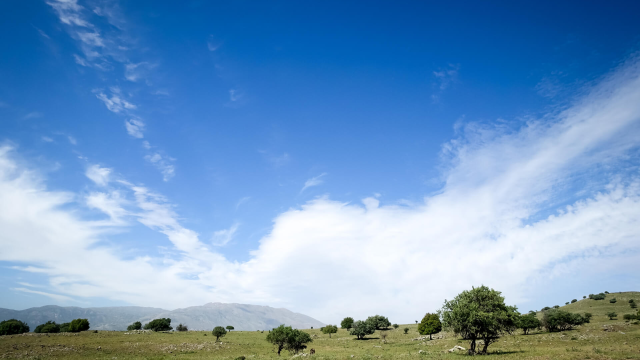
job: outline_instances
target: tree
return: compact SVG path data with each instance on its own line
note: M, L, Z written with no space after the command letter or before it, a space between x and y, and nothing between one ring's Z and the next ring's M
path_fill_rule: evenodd
M418 327L418 332L422 335L429 335L432 340L432 334L436 334L442 330L442 324L439 315L435 314L427 313L423 318Z
M354 323L349 335L353 335L357 336L357 339L362 339L367 335L373 334L375 331L375 327L369 322L365 321L361 321L359 320Z
M569 305L570 303L571 302L566 302L565 305Z
M330 339L331 338L331 334L336 333L337 333L338 329L339 328L335 325L328 325L322 328L322 333L327 334L329 334Z
M633 309L635 309L639 306L634 302L630 304L630 307Z
M583 317L584 318L584 322L586 323L590 323L590 321L593 315L590 313L585 313Z
M375 315L367 318L366 322L370 323L374 328L375 330L379 330L386 329L391 326L391 324L387 317L386 317L379 315Z
M280 355L282 350L286 349L292 353L297 353L305 348L306 348L306 343L312 342L311 336L307 333L296 329L292 329L290 326L280 325L280 326L271 330L265 339L276 346L278 355Z
M407 334L410 329L407 327L406 326L403 330L405 335L406 334Z
M396 329L400 326L397 324L396 324L391 325L395 328L393 329Z
M225 328L230 332L232 330L234 330L234 327L230 325Z
M608 316L610 320L612 320L617 317L617 313L615 312L608 312L606 315Z
M71 332L77 332L89 330L90 326L90 322L86 319L82 319L78 318L80 319L75 319L70 322L69 324L68 331Z
M127 327L128 332L129 331L136 330L140 330L142 329L142 325L140 321L136 321Z
M355 320L351 317L346 317L342 320L341 324L341 328L349 330L353 325L354 321Z
M146 330L159 331L169 331L173 329L170 325L171 323L171 319L169 318L158 318L160 319L155 319L144 325L144 329Z
M189 331L188 330L188 326L185 324L184 326L181 322L176 328L176 331L183 332Z
M464 291L450 301L445 301L441 312L444 326L471 342L468 352L471 356L476 354L476 340L484 340L484 348L478 353L486 355L488 347L491 343L496 342L503 333L511 333L516 329L516 325L519 314L515 306L507 306L500 292L484 286Z
M586 299L587 296L583 296L583 299Z
M574 326L578 326L589 322L590 317L591 316L587 317L586 313L585 316L575 313L571 313L563 310L553 309L555 310L550 310L543 313L542 325L550 332L559 331L571 330Z
M29 326L25 323L19 320L15 319L11 319L0 322L0 335L10 335L26 333L30 331Z
M571 303L574 303L578 301L577 299L573 299L572 298Z
M224 337L225 336L227 332L224 327L220 326L217 326L213 328L212 333L213 336L216 336L216 342L218 341L220 337Z
M518 319L517 327L523 330L523 334L525 335L527 334L529 330L534 329L541 327L541 323L539 319L537 318L535 313L531 314L532 313L527 313L529 314L521 315Z
M55 323L54 321L48 321L44 324L38 325L34 330L35 333L59 333L60 331L60 325Z
M70 322L66 322L68 323L64 323L60 324L60 332L70 332L69 328L70 326Z
M610 298L610 303L616 303L617 302L616 298L612 298L611 300Z

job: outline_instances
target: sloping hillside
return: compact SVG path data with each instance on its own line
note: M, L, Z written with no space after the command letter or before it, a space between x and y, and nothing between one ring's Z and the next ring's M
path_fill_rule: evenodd
M585 299L579 298L577 302L562 306L560 308L567 311L575 313L583 313L587 312L593 314L592 323L599 323L603 322L608 323L612 322L606 314L610 312L615 312L618 314L617 319L622 320L624 314L637 314L637 309L630 308L629 300L634 300L640 307L640 292L634 292L622 292L605 294L605 300L595 300L587 298ZM612 298L616 299L616 303L609 303ZM566 300L570 301L571 299Z

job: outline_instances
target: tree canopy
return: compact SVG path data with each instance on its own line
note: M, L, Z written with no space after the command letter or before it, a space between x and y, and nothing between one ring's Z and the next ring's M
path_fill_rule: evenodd
M361 321L359 320L354 323L350 332L350 335L354 335L357 336L357 339L362 339L367 335L373 334L375 332L375 328L370 322L366 321Z
M486 354L488 346L497 340L503 333L510 333L515 329L519 314L515 306L507 306L500 292L484 286L464 291L450 301L445 301L441 312L444 325L465 339L470 340L469 355L476 355L476 340L483 340L484 344L483 349L477 353Z
M37 326L34 330L35 333L59 333L60 331L60 325L55 323L54 321L48 321L45 323Z
M523 330L523 334L527 334L531 329L535 329L541 327L541 321L537 318L536 313L530 313L519 316L517 324L517 327Z
M349 330L353 325L354 321L355 320L351 317L346 317L342 320L341 324L341 328Z
M155 319L144 325L144 329L146 330L159 331L169 331L173 329L170 325L171 323L171 319L169 318L162 318L158 319Z
M440 318L438 314L427 313L423 318L418 327L418 332L422 335L429 335L432 340L432 334L439 333L442 329L442 324Z
M234 328L234 327L230 325L225 328L230 331L235 329Z
M330 334L329 335L330 338L332 333L337 333L338 329L339 328L335 325L327 325L321 329L322 333L326 334Z
M136 330L140 330L142 329L142 325L140 321L136 321L127 327L128 332L129 331Z
M213 328L212 333L213 336L216 336L216 341L218 341L220 337L224 337L227 333L227 332L224 327L220 326L217 326Z
M391 324L387 317L386 317L379 315L375 315L367 318L366 322L367 322L376 330L380 330L390 328Z
M280 326L271 330L266 338L267 341L275 345L277 350L278 355L280 355L282 350L286 349L292 353L297 353L305 348L306 348L306 343L312 342L311 336L307 333L296 329L292 329L291 326L280 325Z
M563 310L555 309L544 311L543 315L542 324L549 332L562 331L569 330L576 326L578 326L589 322L590 316L585 315L585 316L575 313L571 313Z
M30 331L29 326L25 323L19 320L14 319L11 319L0 322L0 335L10 335L26 333Z
M75 319L70 322L68 327L68 331L71 332L77 332L89 330L90 326L88 319L82 319L78 318L80 319Z

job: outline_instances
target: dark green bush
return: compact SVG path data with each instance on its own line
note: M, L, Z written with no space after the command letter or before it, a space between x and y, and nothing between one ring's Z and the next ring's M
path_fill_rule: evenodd
M171 323L171 319L169 318L162 318L158 319L155 319L144 325L144 329L148 330L157 331L169 331L173 329L170 325Z
M607 296L603 293L599 293L601 294L594 295L590 295L590 298L594 300L604 300L606 297Z
M90 326L89 321L86 319L74 319L69 323L68 330L70 332L77 332L89 330Z
M61 324L60 325L60 332L70 332L69 328L70 324L69 322Z
M636 309L638 307L636 303L634 302L635 303L631 303L630 306L632 309Z
M391 325L395 328L393 329L396 329L400 326L397 324L396 324Z
M609 294L609 292L607 291L603 292L606 294Z
M142 329L142 325L141 322L137 321L127 327L127 330L130 331L136 330L140 330Z
M350 332L350 335L354 335L357 336L357 339L362 339L367 335L374 334L375 330L374 326L369 322L365 321L361 321L359 320L354 323Z
M60 325L57 324L53 321L48 321L44 324L38 325L34 330L35 333L59 333L60 331Z
M349 330L353 325L354 321L355 320L351 317L346 317L342 320L341 324L341 328Z
M25 323L19 320L11 319L0 322L0 335L10 335L26 333L30 331L29 326Z
M610 303L616 303L617 302L616 298L612 298L611 300L610 298Z
M617 317L617 313L615 312L608 312L606 315L608 316L610 320L612 320Z
M410 329L407 327L403 329L405 335L406 334L407 334Z
M183 332L189 331L188 330L188 326L186 325L184 325L180 323L176 328L176 331Z
M539 319L537 318L535 313L531 313L524 315L520 315L517 322L517 326L518 328L523 330L523 334L527 334L529 330L534 329L541 327L541 323Z
M375 315L367 318L366 322L367 322L372 326L373 326L375 330L381 330L389 328L391 324L387 317L386 317L379 315Z
M574 299L570 302L573 303L574 303L578 301L577 299Z
M565 305L569 305L570 303L571 302L566 302Z
M212 333L213 336L216 336L216 341L218 341L220 337L224 337L227 333L227 331L221 326L217 326L213 328Z
M579 314L574 313L570 313L566 311L557 309L549 310L543 313L542 325L550 332L561 331L569 330L576 326L578 326L588 322L586 313L584 316Z
M638 318L638 316L634 314L625 314L623 317L624 320L626 321L637 320Z
M561 306L558 305L553 306L554 309L557 309Z
M544 307L540 310L542 311L546 311L552 309L549 307Z
M631 299L627 302L630 303L634 303L635 302L634 299Z

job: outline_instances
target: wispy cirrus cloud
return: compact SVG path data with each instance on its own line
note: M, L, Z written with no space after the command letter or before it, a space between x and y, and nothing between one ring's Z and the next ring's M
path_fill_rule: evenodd
M319 175L311 178L306 181L304 185L300 191L300 193L304 192L308 188L321 185L324 182L323 177L327 175L326 173L323 173Z

